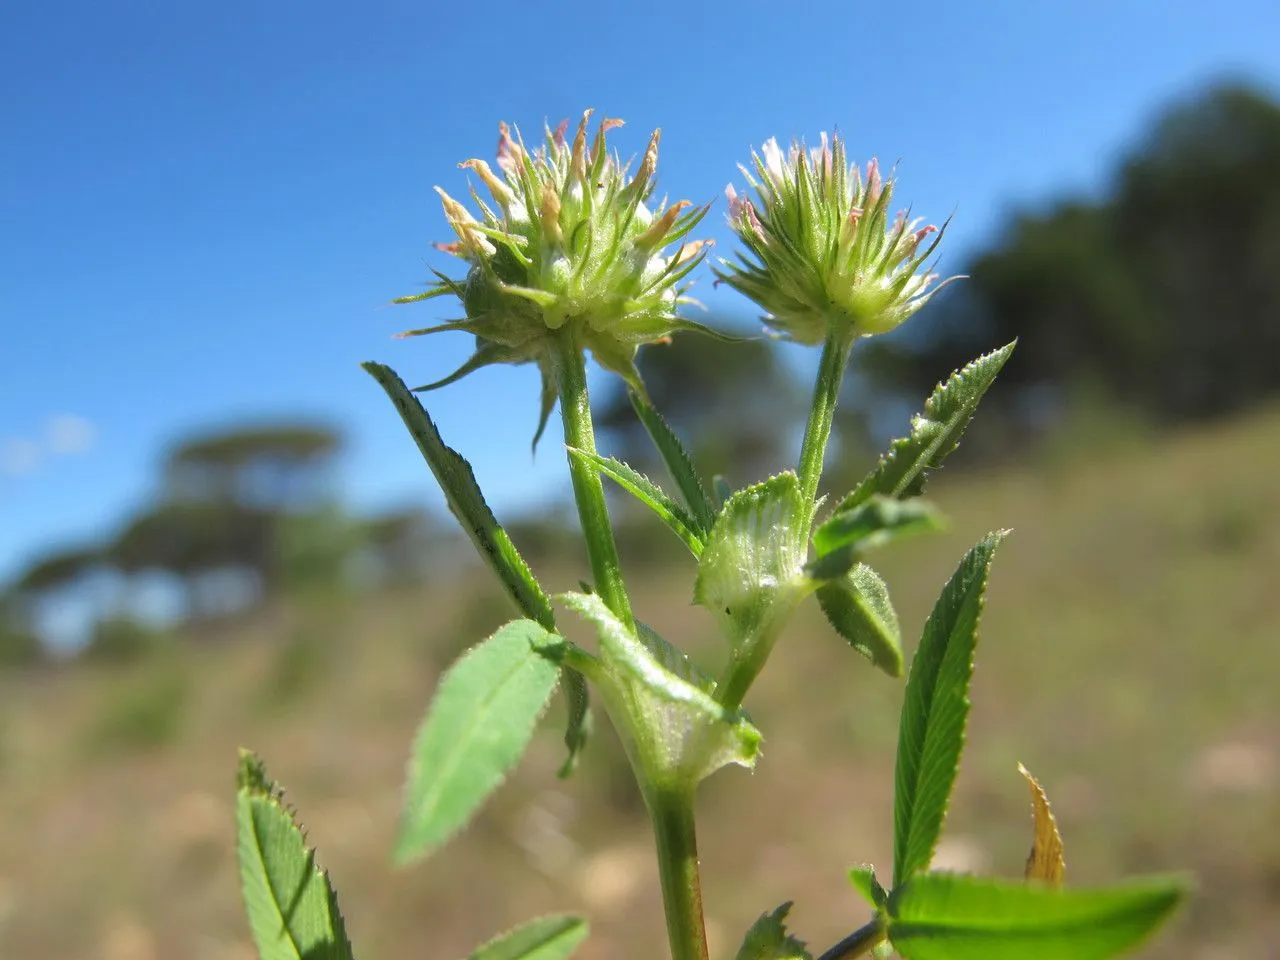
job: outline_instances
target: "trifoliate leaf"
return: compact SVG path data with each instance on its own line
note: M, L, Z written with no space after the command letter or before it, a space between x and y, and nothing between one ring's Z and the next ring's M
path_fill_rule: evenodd
M942 513L929 502L916 498L904 501L877 495L848 510L835 513L815 530L813 540L817 556L806 568L806 573L813 579L835 579L850 569L863 552L915 534L942 529L945 523Z

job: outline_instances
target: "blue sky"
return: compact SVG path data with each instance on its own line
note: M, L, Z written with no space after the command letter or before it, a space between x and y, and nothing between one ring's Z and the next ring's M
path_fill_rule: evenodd
M699 201L717 200L753 144L840 127L855 156L899 160L900 196L931 218L956 213L942 266L960 270L966 253L993 236L1011 206L1104 186L1113 163L1161 107L1217 78L1243 78L1280 91L1280 5L1273 0L1094 2L617 4L244 3L61 2L5 4L0 28L0 578L44 547L103 534L149 495L163 442L194 428L295 412L329 417L351 436L345 490L359 507L416 499L438 504L429 476L382 394L357 366L364 358L388 361L414 383L439 377L470 352L466 336L395 342L390 334L447 315L448 306L385 307L391 297L416 290L431 266L454 266L429 243L451 238L431 186L466 193L460 159L491 156L500 118L532 134L589 106L628 120L613 142L626 156L641 151L652 127L663 127L660 190ZM446 437L463 450L498 509L518 509L559 488L564 467L551 443L531 462L527 447L536 415L536 373L493 367L429 399ZM720 203L706 223L726 255L728 239ZM699 292L716 306L747 308L711 291L708 275Z

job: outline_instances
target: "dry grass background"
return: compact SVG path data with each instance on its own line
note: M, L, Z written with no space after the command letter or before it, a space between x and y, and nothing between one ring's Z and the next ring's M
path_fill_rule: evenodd
M499 929L548 910L584 910L593 932L580 957L646 960L664 955L664 938L647 822L603 716L577 778L558 782L560 719L554 709L520 768L464 835L428 862L400 871L388 865L408 744L441 668L506 613L479 577L473 584L296 604L131 667L70 666L49 672L0 676L0 958L227 960L253 957L240 911L231 825L236 747L253 746L283 783L336 883L360 958L458 958ZM1050 791L1067 844L1068 882L1102 882L1138 871L1192 870L1201 888L1192 905L1143 957L1189 960L1275 960L1280 932L1280 411L1166 440L1106 446L1088 459L939 480L931 493L954 520L943 538L895 547L880 558L908 636L916 637L936 593L972 539L994 526L1016 530L997 558L981 638L968 749L939 857L948 866L1018 876L1029 839L1029 806L1015 763L1023 760ZM793 929L820 950L867 918L843 876L849 864L889 864L893 746L902 685L874 672L829 631L814 607L787 634L748 704L767 741L757 772L727 769L705 783L700 799L702 861L714 955L729 957L758 913L794 898ZM690 565L681 561L632 577L637 611L670 638L713 656L710 619L689 603ZM550 587L571 587L576 571L548 570Z

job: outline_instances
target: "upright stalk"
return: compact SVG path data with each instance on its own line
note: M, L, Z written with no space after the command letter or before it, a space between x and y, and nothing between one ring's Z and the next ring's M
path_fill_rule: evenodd
M709 960L705 929L697 849L692 790L684 791L655 791L647 797L649 810L654 826L661 886L672 960Z
M697 853L692 785L687 790L661 789L641 781L654 828L658 864L672 960L708 960ZM591 465L575 457L568 458L575 498L594 576L596 590L615 616L634 629L634 620L621 575L621 566L599 475ZM596 452L586 379L585 358L569 323L555 335L555 374L566 444L589 454Z
M802 502L808 507L816 498L844 372L854 339L845 332L832 332L824 343L809 417L802 446L798 470ZM807 541L809 517L802 523Z
M609 517L601 480L595 468L576 457L568 457L574 494L595 583L595 589L615 616L630 627L634 627L634 618L623 582L620 561ZM575 337L571 324L567 324L555 334L555 374L566 445L594 455L596 450L586 377L585 356Z

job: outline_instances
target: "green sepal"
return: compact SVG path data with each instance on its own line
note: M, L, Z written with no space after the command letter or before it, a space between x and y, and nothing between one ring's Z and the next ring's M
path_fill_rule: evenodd
M907 498L921 494L928 477L957 446L981 399L1013 351L1016 340L971 362L938 385L926 402L923 412L913 417L909 436L895 440L878 465L836 508L837 513L843 512L865 501L876 493L895 498Z
M513 621L465 653L442 676L414 742L408 772L403 816L395 847L395 861L403 863L427 854L457 833L521 758L556 686L568 644L532 620Z
M639 501L653 511L656 516L683 541L696 558L702 554L705 530L700 529L698 521L647 477L625 463L614 458L608 458L572 447L567 447L568 454L593 467L633 495Z
M1110 960L1141 944L1174 910L1187 894L1187 883L1179 878L1149 878L1104 888L1068 889L942 873L921 873L910 878L890 895L887 913L889 941L905 960Z
M770 913L762 914L749 929L734 960L813 960L804 942L792 936L786 931L785 920L792 906L792 901L783 904Z
M882 910L887 904L889 895L877 879L874 868L871 864L862 864L849 870L849 881L856 891L864 897L871 906L877 910Z
M629 397L640 421L648 433L701 531L709 530L714 522L715 510L705 486L688 453L677 436L661 415L638 390L630 390Z
M459 454L445 444L427 411L391 368L379 363L367 362L361 365L383 388L397 410L445 495L450 510L494 573L521 614L551 632L555 632L555 620L550 601L505 530L498 522L484 499L469 463ZM568 756L561 770L562 776L571 772L589 736L590 722L587 687L583 678L566 678L565 691L569 721L564 738Z
M252 936L261 960L352 960L353 954L328 874L315 863L315 855L289 809L284 805L282 789L268 778L262 762L249 751L240 750L236 811L238 859L243 897Z
M934 505L922 499L898 500L875 494L869 499L847 510L836 512L815 530L813 540L817 557L806 566L806 573L816 580L828 580L841 576L851 568L863 552L909 536L941 530L945 525L945 518Z
M821 609L836 632L856 650L889 675L896 678L902 676L904 664L899 623L884 582L874 570L866 564L858 563L838 579L825 582L818 587L816 594Z
M599 596L566 592L556 598L595 627L600 641L600 655L591 676L608 704L629 756L642 769L642 781L648 789L687 789L728 763L752 768L759 751L761 735L740 710L727 710L711 696L715 685L691 664L687 657L646 627L634 633L613 614Z
M985 591L994 554L1006 531L988 534L968 552L941 593L926 624L912 664L902 707L895 777L894 832L894 888L929 866L939 837L959 763L970 703L968 695Z
M565 960L573 954L588 934L588 924L580 918L564 915L550 915L532 920L491 940L470 954L468 960Z

